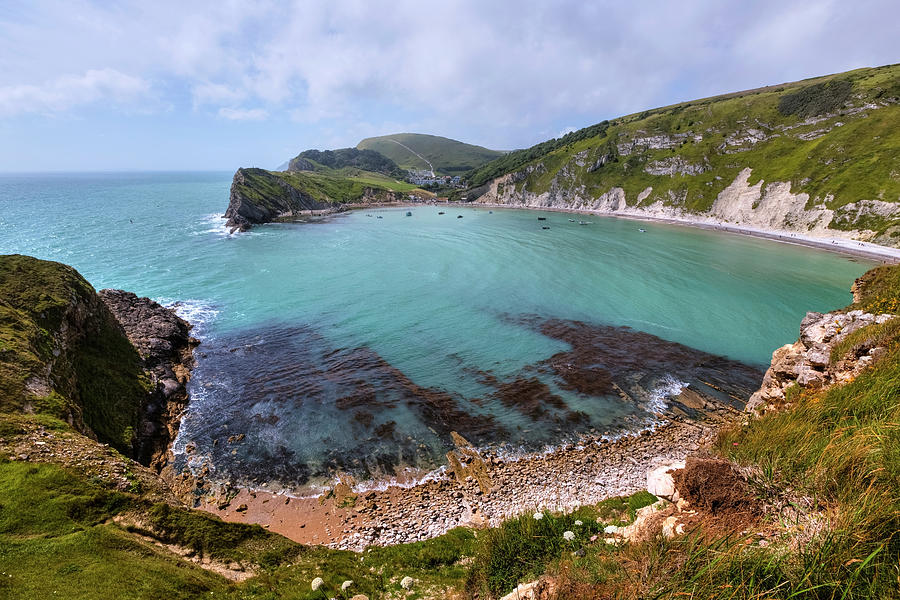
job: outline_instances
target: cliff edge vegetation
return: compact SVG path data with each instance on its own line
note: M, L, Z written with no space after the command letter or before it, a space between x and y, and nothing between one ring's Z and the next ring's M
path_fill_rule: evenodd
M346 166L335 169L311 162L302 156L291 161L291 168L298 169L298 165L309 169L278 172L254 168L241 168L236 172L232 183L228 207L225 214L228 228L245 230L253 225L280 220L290 220L302 215L317 211L340 211L347 205L366 203L399 202L411 193L430 198L430 193L420 190L414 185L397 180L386 174ZM298 163L298 159L309 164Z
M64 420L80 431L109 444L129 455L136 442L141 408L151 391L150 380L142 370L140 356L127 338L118 322L87 281L69 266L18 255L0 257L0 413L39 413Z
M845 237L895 247L900 246L900 65L889 65L766 87L657 108L603 122L523 150L514 151L467 174L471 188L457 195L484 203L541 208L546 207L595 211L601 213L717 222L826 237Z

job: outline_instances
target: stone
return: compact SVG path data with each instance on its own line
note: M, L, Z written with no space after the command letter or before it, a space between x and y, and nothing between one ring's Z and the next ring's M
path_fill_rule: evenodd
M647 491L655 496L671 500L676 491L674 481L672 476L672 472L684 468L684 461L678 461L659 466L650 470L647 475Z
M830 365L831 348L826 345L817 345L808 350L806 357L807 361L813 366L818 367L826 367Z
M414 581L412 577L406 576L401 580L400 584L403 589L409 590L413 587L414 583Z

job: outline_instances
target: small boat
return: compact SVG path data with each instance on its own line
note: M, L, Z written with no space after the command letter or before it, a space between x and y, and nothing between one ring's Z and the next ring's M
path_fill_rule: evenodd
M411 211L407 211L405 216L410 217L412 216L412 212Z
M440 211L439 210L438 215L443 215L446 213L442 211Z
M546 220L546 217L537 217L537 220L542 221Z
M371 217L374 215L370 214L366 214L367 217Z
M489 210L489 214L493 214L493 213L492 209L490 212Z
M575 222L575 220L573 219L568 219L569 222Z
M578 224L581 225L587 225L591 224L591 222L581 221L579 221Z
M639 228L639 232L644 233L646 232L646 230L642 228Z
M377 216L378 219L382 219L383 217L384 216L379 216L381 215Z
M463 215L457 215L458 220L459 219L463 218Z
M551 228L548 226L542 226L542 230L548 230Z

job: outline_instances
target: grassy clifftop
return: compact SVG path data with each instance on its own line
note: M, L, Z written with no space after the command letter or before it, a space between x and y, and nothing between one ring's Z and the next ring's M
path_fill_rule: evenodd
M68 421L125 452L131 452L141 404L147 397L149 384L140 364L140 357L125 335L115 318L87 281L68 265L18 255L0 256L0 413L23 412L45 413Z
M344 205L368 202L384 202L399 201L403 195L412 192L426 196L431 194L417 189L414 185L400 181L381 173L361 170L355 167L329 168L316 163L311 170L275 172L256 168L243 168L238 170L234 177L230 193L229 205L225 213L229 227L240 228L282 219L289 219L306 211L338 209Z
M778 213L776 226L800 231L819 226L837 231L868 230L864 237L887 245L900 244L900 65L890 65L720 96L655 109L605 122L525 150L515 151L474 171L469 178L472 187L494 184L485 197L486 201L609 209L609 203L597 207L595 201L616 188L623 190L626 207L693 214L715 214L720 196L746 168L751 170L746 186L751 187L762 181L761 198L746 210L766 209L766 193L776 191L780 202L795 195L800 207L792 217ZM785 182L787 189L768 189L774 182Z

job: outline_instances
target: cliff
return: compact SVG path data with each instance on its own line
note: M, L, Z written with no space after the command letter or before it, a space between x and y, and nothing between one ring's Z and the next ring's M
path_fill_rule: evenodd
M105 290L98 295L77 270L63 264L18 255L0 256L0 413L40 413L63 419L79 431L147 464L160 468L177 427L178 416L188 397L185 387L191 365L191 351L195 343L188 335L189 325L173 313L150 300L117 290Z
M309 171L274 172L255 168L241 168L235 173L231 188L228 208L225 213L230 230L247 230L253 225L282 220L290 220L310 211L341 211L346 204L370 202L397 202L403 198L402 192L414 190L414 186L396 182L384 175L362 171L343 172L327 169L323 172Z
M469 201L512 206L585 210L606 214L653 217L728 224L823 237L840 237L900 247L900 88L900 66L892 65L688 102L615 119L512 153L470 173L471 189L466 192Z

